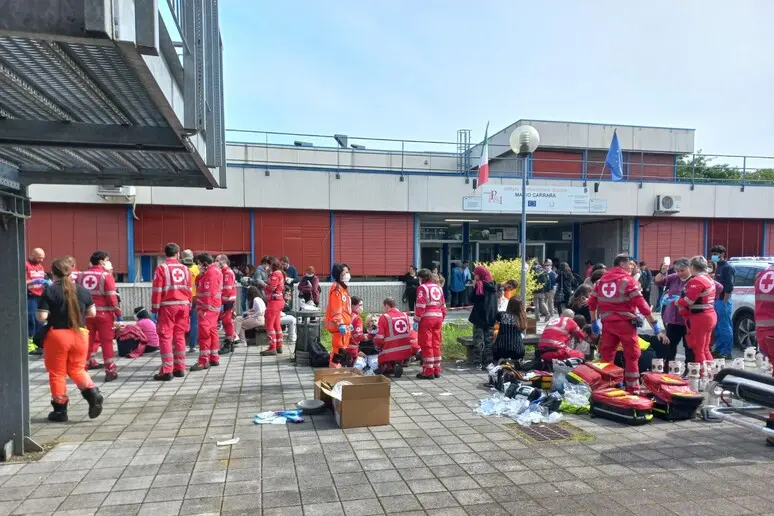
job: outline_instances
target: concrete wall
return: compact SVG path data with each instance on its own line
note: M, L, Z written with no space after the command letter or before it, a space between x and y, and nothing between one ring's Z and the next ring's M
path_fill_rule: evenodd
M624 226L629 226L631 221L625 220L614 220L610 221L586 223L581 225L580 240L580 262L585 264L586 260L591 260L595 263L602 263L611 264L615 256L622 252L623 248L621 244L624 238L623 233Z

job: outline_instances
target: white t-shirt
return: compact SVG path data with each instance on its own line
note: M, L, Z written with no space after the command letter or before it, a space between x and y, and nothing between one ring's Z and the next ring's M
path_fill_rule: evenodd
M259 324L263 325L266 308L265 302L260 297L256 297L253 301L252 307L248 310L245 318L257 320Z

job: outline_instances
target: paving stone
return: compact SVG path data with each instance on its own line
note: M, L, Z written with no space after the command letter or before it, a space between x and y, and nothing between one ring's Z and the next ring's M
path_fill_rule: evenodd
M82 510L90 508L98 508L108 496L107 492L102 493L84 494L71 495L67 497L60 506L60 510Z
M419 501L425 510L447 508L452 508L460 505L454 497L449 492L441 492L439 493L433 493L417 494L416 496Z
M343 505L346 516L370 516L386 514L377 498L371 498L373 499L368 499L352 501L347 501L343 502Z
M182 504L180 511L181 516L187 515L220 514L222 503L222 497L207 497L205 498L201 498L185 499Z
M397 496L380 497L380 501L383 507L388 514L392 514L410 511L421 510L422 507L418 500L413 496L409 495L401 495Z
M260 510L261 506L261 498L260 494L254 494L250 495L233 495L224 497L222 507L222 511L253 511Z
M53 497L49 498L29 499L23 502L14 509L12 513L14 515L18 514L49 513L55 511L65 499L65 497Z
M124 505L140 503L144 500L147 493L147 489L138 489L140 490L126 491L114 491L110 493L103 503L103 506L116 505Z

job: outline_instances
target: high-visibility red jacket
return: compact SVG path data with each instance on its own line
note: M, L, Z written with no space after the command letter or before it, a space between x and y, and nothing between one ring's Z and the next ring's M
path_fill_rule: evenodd
M25 263L26 267L26 282L34 279L41 280L45 279L45 271L42 264L31 264L28 259ZM31 295L38 296L42 296L46 286L42 284L32 284L27 287L27 289Z
M424 319L439 318L442 320L446 317L446 308L443 290L440 286L430 281L425 283L420 284L417 290L414 319L417 323Z
M755 281L755 307L754 314L756 329L767 330L774 328L774 263L758 275Z
M647 317L651 314L651 309L641 293L639 282L632 277L628 272L619 267L615 267L606 271L594 287L588 300L588 307L592 313L599 310L600 314L600 319L614 321L629 321L637 318L636 311Z
M221 296L223 304L230 302L235 302L237 298L236 291L236 279L233 270L228 266L223 266L221 269L223 280L222 285Z
M416 333L412 332L412 325L408 316L396 308L393 308L379 318L377 333L374 337L374 343L379 350L380 362L391 361L401 361L410 357L414 352L413 347L416 342Z
M155 314L162 306L185 305L190 306L192 299L192 286L190 273L187 267L174 258L167 258L165 262L156 267L152 284L152 304L151 309Z
M220 268L216 264L212 264L197 276L196 289L197 289L196 304L196 308L198 312L220 312L222 304L222 294L223 274Z
M334 282L329 289L329 294L328 303L326 309L326 316L325 323L326 329L330 332L337 332L340 325L349 326L352 320L351 305L351 300L347 289L338 282Z
M715 281L707 274L700 274L690 277L687 281L681 296L675 303L683 316L692 313L713 312L716 294Z
M559 318L551 320L547 323L539 340L538 347L541 351L545 351L562 349L567 347L572 336L580 340L586 339L581 329L571 317L561 316Z
M277 270L270 273L265 290L266 302L284 301L284 292L285 276L281 271Z
M97 312L112 314L117 317L121 315L116 289L115 281L112 275L101 266L91 266L88 270L80 272L77 279L77 283L89 291L92 297Z

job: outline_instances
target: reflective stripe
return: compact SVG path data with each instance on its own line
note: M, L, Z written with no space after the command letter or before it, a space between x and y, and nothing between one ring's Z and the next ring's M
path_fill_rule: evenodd
M168 301L161 301L160 306L184 305L190 305L189 301L185 300L172 300Z
M545 343L548 344L554 344L562 348L566 347L566 343L562 341L559 341L551 339L544 339L546 340L541 339L539 343L539 346Z
M426 308L427 305L424 303L415 303L415 308Z
M760 328L765 327L770 327L774 326L774 320L768 319L759 320L755 320L756 327Z
M116 308L114 307L105 307L97 306L95 307L97 312L112 312L116 310Z
M604 312L600 314L600 319L604 320L607 317L616 314L621 315L627 317L631 319L637 319L636 315L630 312L618 311L614 311L610 312Z
M774 301L774 295L768 294L756 293L755 297L756 301Z
M160 353L161 358L172 358L172 353Z

